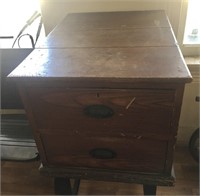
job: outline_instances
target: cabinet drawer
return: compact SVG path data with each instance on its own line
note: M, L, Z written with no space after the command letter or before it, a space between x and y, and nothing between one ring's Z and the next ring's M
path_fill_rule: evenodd
M160 141L156 140L151 140L144 138L132 138L124 139L115 137L111 138L105 137L82 137L78 136L74 137L70 137L66 135L50 134L42 134L41 138L45 149L47 161L50 166L77 167L103 168L110 169L130 170L138 172L150 172L161 173L164 171L166 156L167 146L167 142Z
M110 135L118 133L131 133L150 134L169 133L171 126L171 120L173 115L174 101L174 92L169 90L122 90L79 90L59 89L31 88L28 92L30 100L38 129L43 130L55 130L59 132L69 133L74 132L79 132L87 134L106 134Z

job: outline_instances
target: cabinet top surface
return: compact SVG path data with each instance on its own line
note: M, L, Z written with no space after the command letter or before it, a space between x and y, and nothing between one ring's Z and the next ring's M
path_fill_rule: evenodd
M163 11L136 11L134 12L115 12L93 13L87 13L69 14L47 37L42 44L29 55L9 76L11 78L20 79L53 79L86 78L113 79L126 79L144 81L176 81L187 82L191 81L191 76L181 54L169 22Z

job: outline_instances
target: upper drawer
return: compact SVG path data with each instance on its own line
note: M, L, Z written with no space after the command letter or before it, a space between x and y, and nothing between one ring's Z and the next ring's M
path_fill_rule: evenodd
M169 133L171 126L171 120L173 116L174 99L174 91L170 90L149 90L145 89L123 90L118 89L114 90L106 89L94 89L82 90L78 89L70 90L72 89L44 88L32 88L27 89L29 98L38 128L42 130L56 129L58 131L67 133L80 132L83 134L94 134L94 129L96 134L109 134L109 135L122 133L127 134L135 133L146 134Z

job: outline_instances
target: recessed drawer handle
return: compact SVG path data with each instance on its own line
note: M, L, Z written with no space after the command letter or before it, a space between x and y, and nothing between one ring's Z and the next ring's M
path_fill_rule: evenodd
M112 159L116 157L116 154L113 150L104 148L95 148L97 149L93 149L90 151L90 155L94 158L99 159Z
M87 106L84 110L84 113L88 116L96 118L105 118L112 117L114 113L112 109L109 107L104 105L100 105L101 104L97 105L91 105Z

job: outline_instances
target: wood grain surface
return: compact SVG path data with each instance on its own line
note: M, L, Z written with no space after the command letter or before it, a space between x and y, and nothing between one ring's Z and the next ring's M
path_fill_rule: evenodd
M89 13L69 14L47 37L43 44L37 49L13 72L9 76L9 78L27 78L31 79L35 78L39 79L44 78L48 80L57 78L61 79L65 78L79 78L112 79L117 80L126 78L133 82L136 80L141 82L148 81L160 81L164 80L166 82L170 80L187 82L191 81L191 76L183 59L176 40L168 20L163 11L143 11L137 12L122 12L100 13Z

